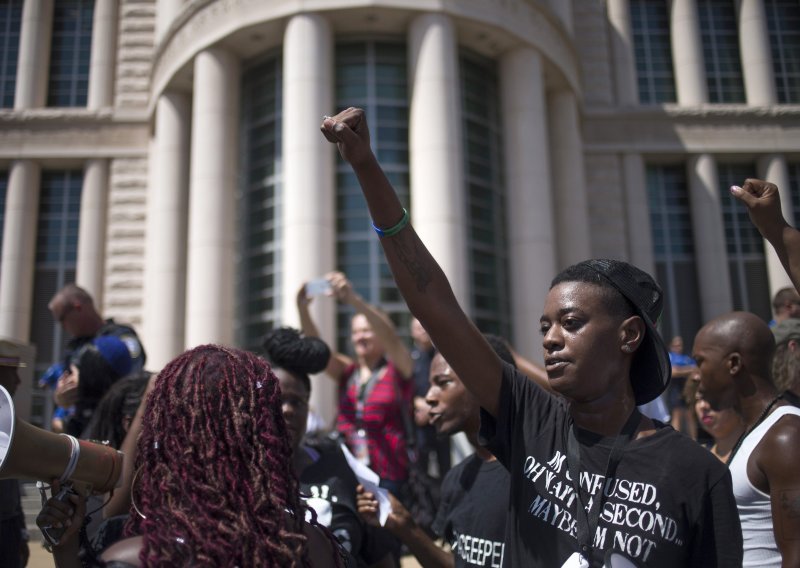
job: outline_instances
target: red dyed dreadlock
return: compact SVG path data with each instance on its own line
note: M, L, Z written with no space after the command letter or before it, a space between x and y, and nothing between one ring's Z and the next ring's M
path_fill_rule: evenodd
M132 496L144 520L133 509L125 531L130 535L142 534L144 540L140 558L144 566L301 566L309 564L303 527L303 509L300 502L298 483L292 467L291 450L282 416L279 383L266 362L251 353L219 346L205 345L186 352L168 364L159 375L146 407L136 462L138 473Z

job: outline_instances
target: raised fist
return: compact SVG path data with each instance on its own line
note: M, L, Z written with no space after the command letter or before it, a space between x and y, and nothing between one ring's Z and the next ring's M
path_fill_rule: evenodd
M343 159L352 165L357 165L369 159L372 155L369 131L367 124L365 112L361 109L351 107L332 117L325 117L320 128L327 140L336 144Z

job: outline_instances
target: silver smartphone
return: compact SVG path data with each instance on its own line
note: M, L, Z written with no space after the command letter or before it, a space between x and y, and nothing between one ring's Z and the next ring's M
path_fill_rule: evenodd
M313 296L323 295L328 293L332 290L332 286L328 280L324 278L319 278L307 282L305 288L306 296L310 297Z

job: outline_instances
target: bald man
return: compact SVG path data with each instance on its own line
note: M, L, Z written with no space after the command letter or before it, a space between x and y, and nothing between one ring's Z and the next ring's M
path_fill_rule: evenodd
M766 323L752 313L732 312L715 319L705 325L696 336L693 355L698 367L701 394L715 410L734 408L742 417L747 429L735 446L728 460L742 529L744 558L743 566L800 566L800 410L782 400L770 377L771 361L776 346L773 335Z

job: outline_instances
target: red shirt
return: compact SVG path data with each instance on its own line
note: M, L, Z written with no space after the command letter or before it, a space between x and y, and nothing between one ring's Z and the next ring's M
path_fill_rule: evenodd
M383 479L398 481L406 480L408 476L408 458L405 429L402 413L407 413L410 425L413 381L404 379L392 363L388 362L366 398L364 406L361 427L366 431L370 468ZM339 380L339 412L337 420L337 428L344 436L350 446L350 437L359 426L357 422L357 414L358 384L350 378L358 371L357 364L351 364L344 371Z

